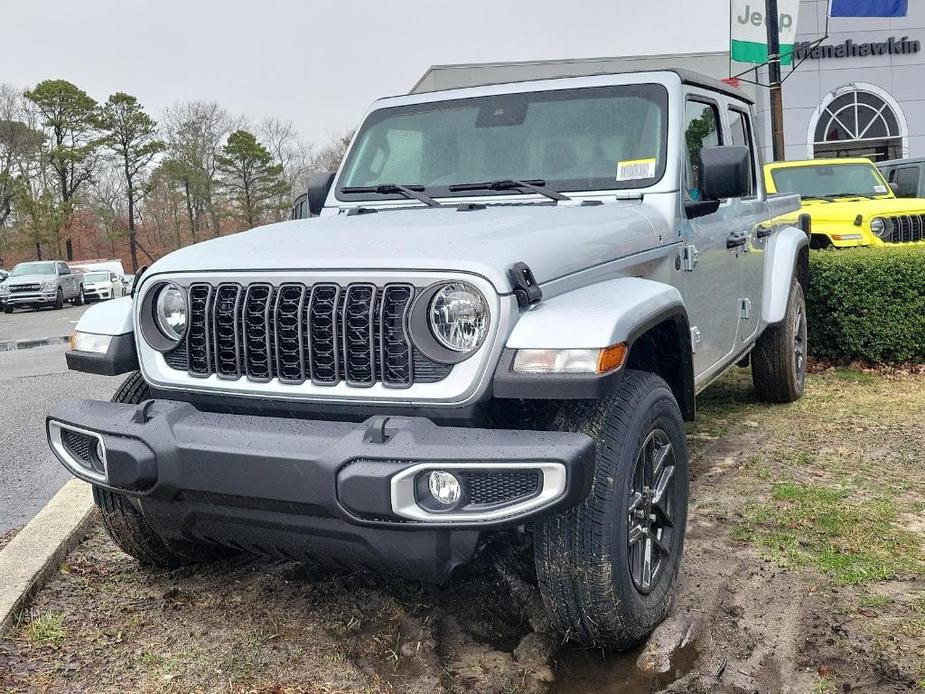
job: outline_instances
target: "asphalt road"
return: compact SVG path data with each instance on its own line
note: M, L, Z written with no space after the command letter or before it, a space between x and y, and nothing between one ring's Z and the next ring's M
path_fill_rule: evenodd
M18 311L11 315L0 313L0 534L28 522L70 477L48 449L45 438L44 419L48 410L57 399L64 397L80 397L108 399L119 385L120 377L111 378L67 371L65 360L66 343L59 341L51 345L11 351L10 343L68 336L86 307L68 307L62 310Z

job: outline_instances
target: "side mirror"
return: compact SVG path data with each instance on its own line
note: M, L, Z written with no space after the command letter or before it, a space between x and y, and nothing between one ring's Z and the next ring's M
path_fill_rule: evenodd
M310 216L318 216L321 212L329 193L334 180L335 172L320 172L312 175L309 180L307 193L309 213Z
M749 147L744 146L728 145L702 148L700 155L702 167L701 174L701 189L703 200L717 201L723 199L743 197L751 194L751 159Z

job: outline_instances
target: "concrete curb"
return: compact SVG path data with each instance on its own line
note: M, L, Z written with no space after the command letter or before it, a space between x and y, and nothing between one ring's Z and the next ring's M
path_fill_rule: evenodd
M90 484L72 478L41 510L0 552L0 636L14 623L19 612L34 593L54 572L67 553L77 545L87 532L94 518L92 513L94 506Z

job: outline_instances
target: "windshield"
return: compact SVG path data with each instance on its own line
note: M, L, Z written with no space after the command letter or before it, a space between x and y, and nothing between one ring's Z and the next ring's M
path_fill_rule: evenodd
M449 186L479 182L518 180L542 181L549 189L560 191L605 190L648 187L659 181L665 171L667 90L662 85L646 84L487 96L386 108L373 112L364 123L349 154L335 195L342 200L386 199L399 197L361 192L345 193L342 189L396 184L422 186L429 196L473 195L472 191L452 191ZM477 195L511 194L500 190L478 190Z
M109 272L92 272L90 273L86 273L83 278L85 283L92 283L109 282Z
M30 262L17 264L10 273L10 277L15 277L27 275L56 275L55 262Z
M805 197L877 196L889 194L889 189L875 167L871 165L857 163L853 164L812 165L778 168L772 170L771 174L777 191L781 193L798 193Z

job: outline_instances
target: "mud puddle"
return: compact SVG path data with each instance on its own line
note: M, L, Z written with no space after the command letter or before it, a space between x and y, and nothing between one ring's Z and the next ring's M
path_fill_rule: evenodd
M638 658L643 654L643 647L623 654L614 654L596 649L564 648L556 656L554 662L555 681L549 690L551 694L653 694L662 690L692 671L700 655L695 643L691 642L676 649L670 656L668 670L664 672L650 672L639 667Z

